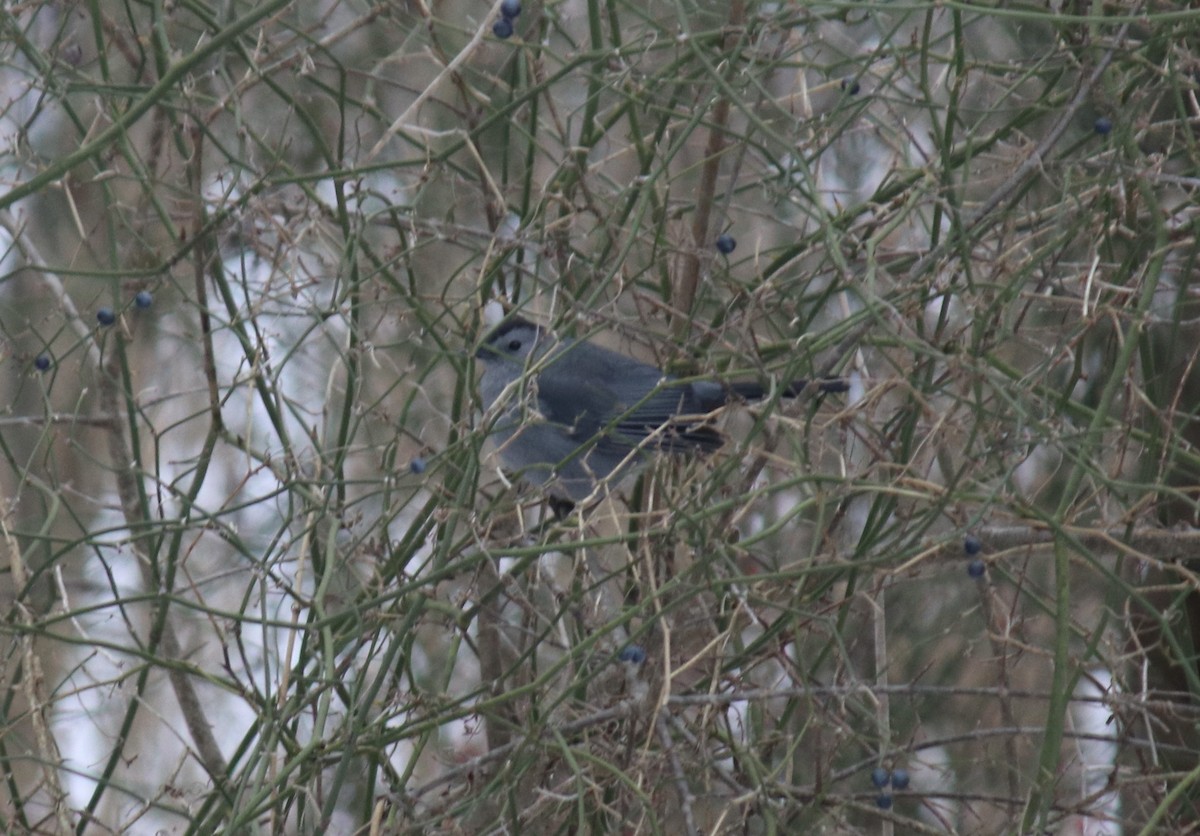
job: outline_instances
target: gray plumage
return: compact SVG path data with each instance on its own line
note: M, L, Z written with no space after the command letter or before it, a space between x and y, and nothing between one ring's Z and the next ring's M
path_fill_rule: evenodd
M545 487L552 495L575 503L589 498L601 482L613 485L654 451L707 453L721 447L724 437L708 424L713 412L733 400L763 397L763 387L755 383L724 384L713 380L683 382L650 365L588 342L554 338L538 326L513 316L489 332L474 355L484 363L479 389L487 409L505 396L505 401L490 430L505 466L530 483ZM822 381L821 388L827 391L844 391L843 381ZM789 386L784 394L795 395L807 385L803 380Z

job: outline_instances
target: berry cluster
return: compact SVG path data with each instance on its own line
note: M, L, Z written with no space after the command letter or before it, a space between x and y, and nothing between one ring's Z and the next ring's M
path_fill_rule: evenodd
M500 9L501 17L494 23L492 31L495 36L500 39L508 39L514 32L514 22L521 12L520 0L503 0Z
M975 579L979 579L983 578L986 572L986 564L979 556L982 549L982 543L978 537L972 534L968 534L964 539L963 544L963 550L969 559L967 570L970 577Z
M101 327L108 327L115 324L117 315L113 308L105 305L96 310L96 320ZM150 308L153 303L153 295L148 291L142 290L136 294L133 301L136 308L144 310ZM43 372L49 370L53 364L53 360L50 354L45 351L37 355L34 360L34 365L37 370Z
M881 809L890 809L893 801L891 792L887 789L888 785L898 790L904 790L910 785L910 776L905 768L897 768L892 771L880 766L874 768L871 773L872 784L878 789L882 790L881 794L876 797L876 804Z
M116 315L114 311L111 307L104 306L96 310L96 317L99 324L106 327L114 324L116 320ZM150 308L153 302L152 294L148 291L142 290L137 293L134 298L134 303L137 308L144 310Z

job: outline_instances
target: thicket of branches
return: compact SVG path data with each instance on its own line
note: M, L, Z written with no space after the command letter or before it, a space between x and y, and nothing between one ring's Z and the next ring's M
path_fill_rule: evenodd
M0 828L7 832L936 832L1172 832L1200 818L1197 532L1197 226L1200 12L1171 4L528 1L503 39L498 2L180 2L19 3L0 11L0 255L2 630L0 634ZM731 441L710 459L660 461L600 503L558 520L489 454L471 350L499 311L518 310L563 334L593 338L676 372L779 383L820 373L847 377L849 393L736 407L721 419Z

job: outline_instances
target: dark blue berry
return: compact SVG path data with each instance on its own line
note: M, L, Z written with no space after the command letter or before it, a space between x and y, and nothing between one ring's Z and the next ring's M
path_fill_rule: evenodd
M850 78L841 79L841 87L843 90L847 90L850 95L855 95L859 93L861 88L859 83L857 80Z
M108 307L101 307L96 314L97 319L100 325L105 326L110 326L114 324L115 320L115 315L112 309Z
M873 769L871 773L871 780L873 785L878 788L884 788L889 782L890 778L890 774L888 770L880 766Z
M409 468L413 474L421 474L425 472L427 468L427 463L425 459L421 457L415 457L410 461Z
M640 645L630 644L622 649L618 656L619 661L630 663L637 665L642 663L646 657L646 652Z
M41 353L35 358L34 365L40 371L45 371L49 369L51 365L51 357L45 353Z
M137 307L141 309L147 309L152 305L153 299L152 294L149 292L144 290L137 293L134 300Z
M891 795L887 793L883 793L876 797L875 803L880 809L887 810L891 808L893 803L893 799Z
M1100 117L1095 120L1093 128L1096 134L1102 135L1106 135L1112 131L1113 123L1111 119L1107 117Z
M506 39L512 36L514 29L511 19L506 17L502 17L497 19L492 28L493 34L500 39Z
M964 539L963 544L963 551L969 556L974 556L980 553L982 549L982 543L978 537L972 534L968 534Z
M522 10L520 0L503 0L500 7L500 13L506 18L513 19L520 15Z
M720 235L716 240L716 248L722 253L727 255L731 253L735 250L737 244L735 238L726 233Z
M893 787L899 790L904 790L909 786L910 780L910 776L906 769L902 768L897 768L892 772L891 779Z
M986 570L986 566L983 560L977 558L970 561L967 568L969 576L974 579L979 579L983 577Z

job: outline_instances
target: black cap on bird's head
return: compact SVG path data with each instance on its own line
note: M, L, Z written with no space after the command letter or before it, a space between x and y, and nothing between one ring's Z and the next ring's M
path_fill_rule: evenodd
M513 355L519 352L523 345L519 338L527 338L532 334L534 340L541 335L541 328L534 323L519 316L513 315L507 317L487 332L481 340L474 354L475 358L483 360L494 359L499 356ZM506 344L505 339L509 339L510 343Z

